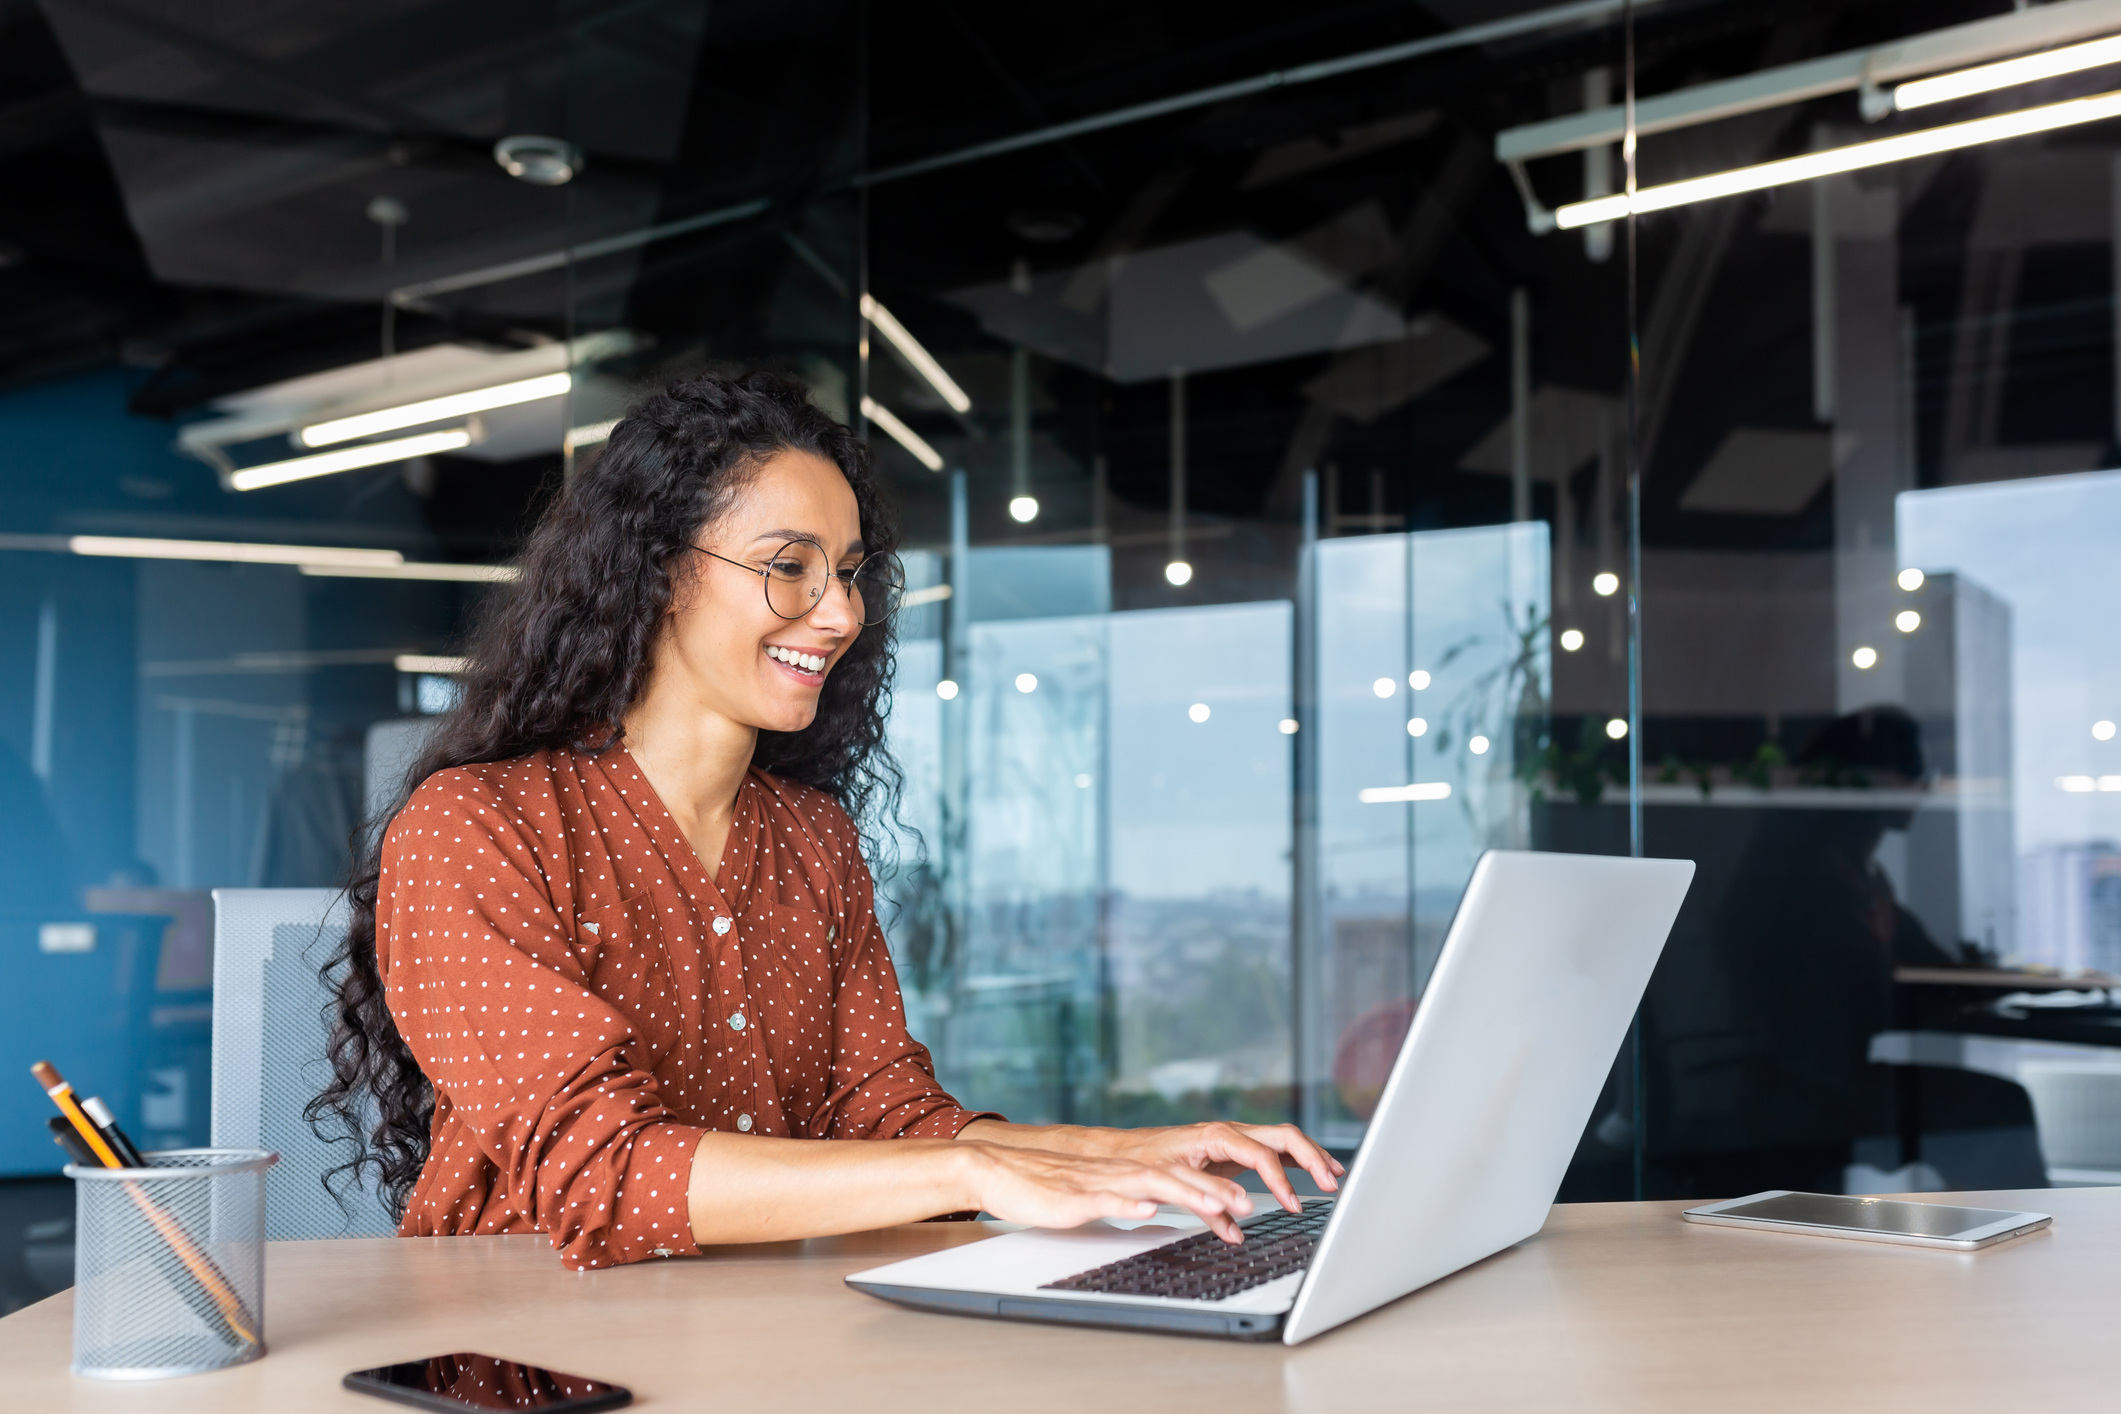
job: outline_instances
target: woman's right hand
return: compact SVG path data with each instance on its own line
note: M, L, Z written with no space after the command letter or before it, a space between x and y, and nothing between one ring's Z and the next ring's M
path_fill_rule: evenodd
M1125 1159L1086 1156L975 1142L964 1144L977 1206L1001 1219L1040 1227L1067 1228L1103 1218L1142 1219L1153 1216L1159 1204L1184 1207L1197 1215L1217 1235L1234 1244L1243 1239L1235 1221L1252 1213L1251 1197L1238 1183L1179 1163L1155 1164Z

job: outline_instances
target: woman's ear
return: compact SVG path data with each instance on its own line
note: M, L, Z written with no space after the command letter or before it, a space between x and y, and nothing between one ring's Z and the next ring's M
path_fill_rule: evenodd
M670 597L662 616L666 621L674 618L686 609L698 588L700 571L699 564L701 557L688 548L674 556L667 569L671 590Z

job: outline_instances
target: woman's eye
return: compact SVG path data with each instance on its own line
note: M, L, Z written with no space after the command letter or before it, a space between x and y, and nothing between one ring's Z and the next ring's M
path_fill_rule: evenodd
M769 561L768 568L769 572L786 579L802 579L805 574L805 568L801 561L789 559Z

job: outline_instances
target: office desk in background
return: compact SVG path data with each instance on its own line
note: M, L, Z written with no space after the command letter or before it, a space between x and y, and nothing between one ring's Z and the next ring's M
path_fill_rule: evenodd
M384 1403L337 1388L346 1370L456 1350L480 1351L628 1384L643 1408L742 1414L1037 1411L1475 1410L1698 1411L2044 1411L2111 1407L2121 1396L2108 1351L2121 1301L2121 1188L1958 1195L1970 1202L2054 1212L2052 1229L1981 1253L1954 1253L1684 1224L1676 1202L1558 1206L1541 1236L1297 1349L957 1318L902 1311L845 1289L845 1273L986 1235L976 1224L933 1224L581 1274L563 1272L543 1237L348 1240L271 1244L268 1262L268 1358L242 1368L144 1385L103 1385L69 1376L70 1292L0 1320L0 1386L9 1409L234 1413L323 1409L383 1414Z

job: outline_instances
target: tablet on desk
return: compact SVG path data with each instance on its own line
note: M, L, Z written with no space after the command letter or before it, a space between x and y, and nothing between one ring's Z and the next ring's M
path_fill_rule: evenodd
M1975 1250L2049 1225L2053 1218L2046 1214L1847 1195L1832 1195L1773 1190L1685 1210L1681 1216L1693 1222L1959 1250Z

